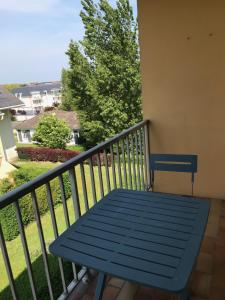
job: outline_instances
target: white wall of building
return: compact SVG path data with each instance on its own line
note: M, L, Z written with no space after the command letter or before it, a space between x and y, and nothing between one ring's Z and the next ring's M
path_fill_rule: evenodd
M12 126L11 123L11 116L8 110L2 110L4 111L0 111L5 114L4 115L2 119L0 116L0 128L1 148L1 155L5 161L11 161L17 158L17 153L15 149L15 143Z
M33 143L32 138L34 133L34 129L29 129L31 130L17 130L17 139L19 143L30 144L28 143ZM79 131L74 130L76 131L71 131L71 139L68 145L78 145Z
M51 107L55 105L56 103L59 104L61 103L61 94L57 89L49 91L45 91L43 94L38 91L31 92L30 96L28 96L24 97L21 93L19 94L15 94L15 96L19 98L25 105L25 106L18 109L16 109L16 113L15 117L17 121L21 121L29 119L36 115L37 113L41 112L47 107ZM26 114L21 114L20 112L25 110Z

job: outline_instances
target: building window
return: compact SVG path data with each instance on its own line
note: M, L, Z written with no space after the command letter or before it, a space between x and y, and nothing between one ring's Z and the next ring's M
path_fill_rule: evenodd
M23 140L21 130L18 130L18 142L22 142Z
M77 145L79 141L79 131L75 130L74 131L74 141L75 145Z
M30 143L31 141L31 139L30 130L25 130L23 133L23 138L29 141Z

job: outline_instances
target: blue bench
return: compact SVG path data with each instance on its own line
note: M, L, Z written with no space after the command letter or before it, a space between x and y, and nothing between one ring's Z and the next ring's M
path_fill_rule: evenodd
M197 174L197 155L191 155L171 154L151 154L150 157L150 166L151 180L150 185L151 183L151 189L153 190L155 177L154 175L155 171L161 171L180 172L186 172L191 173L192 194L193 196L194 176L196 172Z

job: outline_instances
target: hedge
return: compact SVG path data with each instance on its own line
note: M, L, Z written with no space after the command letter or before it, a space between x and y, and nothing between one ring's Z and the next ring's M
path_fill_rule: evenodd
M12 204L0 210L0 218L3 231L6 240L8 241L14 239L19 233L19 231L16 217L15 208L13 204ZM41 174L39 169L39 175L38 172L34 170L26 170L20 169L12 173L13 175L15 184L13 184L7 179L1 182L0 189L0 194L3 194L20 185L26 182ZM31 196L27 195L19 200L20 210L21 208L22 219L25 226L35 219L33 210ZM41 215L48 211L49 209L48 205L46 187L42 186L36 190L37 199L38 203L39 211ZM61 202L61 194L58 179L56 178L50 182L53 200L54 205ZM63 179L65 188L66 198L68 199L71 195L70 183L68 174L64 174Z
M38 148L30 147L19 147L15 150L17 150L18 156L21 159L25 159L33 161L41 161L60 162L64 162L78 155L81 152L71 150L55 149L43 147L36 147Z
M40 147L35 148L31 147L19 147L15 150L17 150L18 156L20 159L24 159L34 161L41 161L60 162L64 162L76 156L81 153L79 151L69 150L55 149ZM102 166L105 165L104 157L104 153L100 153L100 161ZM97 165L97 155L93 155L92 158L93 165ZM109 154L107 155L108 165L111 166L111 158ZM83 162L87 164L87 161Z

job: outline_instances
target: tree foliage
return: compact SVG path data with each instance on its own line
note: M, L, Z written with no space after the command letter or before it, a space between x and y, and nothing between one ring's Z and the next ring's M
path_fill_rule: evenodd
M67 110L74 109L78 111L81 123L81 136L85 139L87 146L92 146L105 139L133 125L142 118L141 107L141 91L139 67L140 64L137 40L137 25L133 16L133 12L128 0L118 0L116 7L112 7L107 0L99 0L98 5L92 0L81 0L83 8L80 15L84 25L85 32L83 40L79 42L71 41L67 53L69 60L69 68L62 71L63 99L63 108Z
M67 124L62 120L58 118L53 114L49 115L46 115L42 117L37 126L35 129L35 132L32 139L37 142L41 144L40 145L44 147L55 148L65 149L66 148L66 144L70 141L71 137L71 131Z
M11 91L12 89L19 88L25 86L25 84L14 83L10 83L8 84L4 84L3 87L8 90Z

